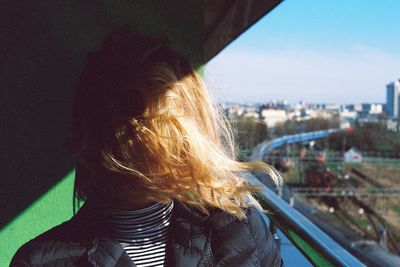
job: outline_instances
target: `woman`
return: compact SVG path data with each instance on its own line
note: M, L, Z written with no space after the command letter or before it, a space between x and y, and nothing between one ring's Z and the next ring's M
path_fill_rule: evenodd
M277 266L283 265L277 246L258 210L259 206L251 194L256 188L248 184L242 176L243 172L255 169L266 170L276 181L280 180L274 170L264 163L242 163L234 160L235 153L231 132L219 110L215 107L202 80L187 61L170 47L165 40L148 38L131 34L127 28L121 28L110 35L99 50L89 55L78 84L73 110L72 136L68 144L77 161L75 186L77 197L86 201L83 206L73 218L32 240L19 249L12 261L12 266Z

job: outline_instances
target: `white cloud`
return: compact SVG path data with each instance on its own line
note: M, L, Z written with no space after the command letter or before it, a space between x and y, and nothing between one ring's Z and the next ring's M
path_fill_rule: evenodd
M361 45L357 45L346 51L334 52L298 50L290 50L274 52L239 52L235 51L229 52L229 48L221 53L206 66L206 79L213 89L217 98L221 100L244 101L264 101L272 99L286 99L290 101L303 100L313 102L357 103L362 102L385 102L385 87L387 83L400 77L400 55L388 53L382 50Z

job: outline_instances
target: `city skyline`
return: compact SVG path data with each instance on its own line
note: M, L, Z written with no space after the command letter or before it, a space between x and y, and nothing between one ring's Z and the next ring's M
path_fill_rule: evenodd
M396 13L400 10L400 1L385 0L377 6L375 1L329 1L293 0L285 1L230 45L206 65L205 76L208 84L218 101L229 101L254 102L271 99L285 99L291 102L305 101L310 102L347 104L348 103L386 103L386 85L400 78L400 27L394 27L399 24Z
M285 102L285 104L292 105L298 104L313 105L338 105L342 106L351 105L375 104L381 105L385 105L388 103L385 101L380 101L382 102L377 101L367 102L366 101L362 102L348 102L342 103L332 102L326 102L306 101L302 100L296 101L289 101L286 99L258 99L260 100L252 101L248 101L240 100L236 101L232 100L220 100L217 102L221 103L232 104L236 104L247 105L245 104L254 105L260 105L272 103L280 103Z

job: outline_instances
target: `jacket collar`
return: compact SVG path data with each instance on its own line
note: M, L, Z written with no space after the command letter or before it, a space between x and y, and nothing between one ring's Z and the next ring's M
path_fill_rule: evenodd
M183 203L176 201L174 205L171 222L170 235L169 242L167 246L166 266L203 266L210 266L210 260L209 255L211 252L210 238L211 232L209 225L210 220L213 216L205 214ZM105 266L130 267L135 266L131 261L128 255L118 242L109 239L102 236L101 227L91 220L90 209L86 203L71 220L70 223L76 223L81 229L83 239L89 241L89 248L87 254L82 257L87 259L87 264L82 264L82 266L88 265L91 266Z
M95 238L92 243L91 246L87 252L87 254L82 256L79 263L79 266L93 266L116 267L135 267L136 265L132 262L130 258L123 248L121 247L119 243L113 240L105 238Z

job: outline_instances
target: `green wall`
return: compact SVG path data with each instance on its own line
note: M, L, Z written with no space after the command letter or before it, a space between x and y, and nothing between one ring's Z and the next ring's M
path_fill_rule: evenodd
M8 266L11 259L17 248L29 240L35 237L39 234L61 223L72 216L73 212L72 207L72 197L74 172L73 171L52 187L48 192L43 195L28 207L8 224L0 230L0 266Z
M115 27L128 24L136 31L158 36L168 36L179 50L199 66L203 64L202 35L203 18L202 13L203 1L172 0L168 1L155 0L137 1L128 0L72 1L53 0L35 1L26 0L14 1L3 1L0 11L0 31L2 38L0 50L2 61L0 65L0 80L2 96L0 98L0 151L1 172L0 187L0 266L7 266L17 248L32 238L72 216L72 191L74 162L68 154L64 144L69 129L70 115L70 108L77 80L87 53L100 45L104 37Z

